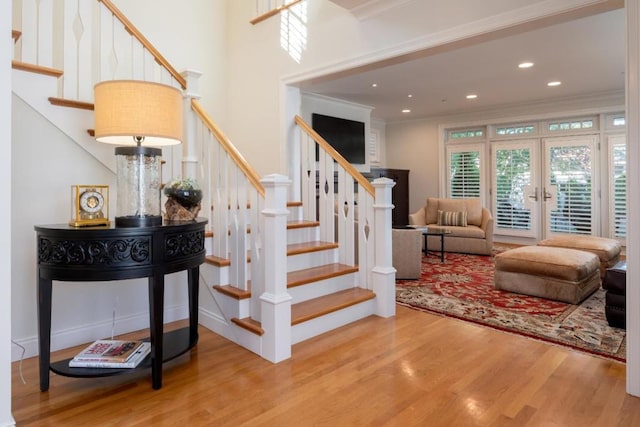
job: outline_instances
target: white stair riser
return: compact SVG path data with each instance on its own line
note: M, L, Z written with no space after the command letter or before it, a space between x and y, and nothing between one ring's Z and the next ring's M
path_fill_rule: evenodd
M203 263L200 268L200 273L202 281L208 286L221 285L219 286L229 285L229 267L218 267L207 263Z
M300 243L319 240L319 227L305 227L303 228L296 228L287 230L287 242L290 244Z
M217 303L222 310L226 318L237 318L241 319L250 316L250 299L248 298L239 300L224 294L214 289L213 294Z
M302 209L304 209L300 206L288 206L287 209L289 212L287 219L289 221L297 221L302 219L303 217L303 213Z
M314 282L299 286L288 288L288 292L292 299L292 304L323 296L340 291L352 288L354 287L355 279L355 274L351 273L349 274L343 275L320 281Z
M292 344L295 344L337 328L372 315L375 313L375 299L372 299L346 308L299 324L292 327Z
M337 249L329 249L331 250L326 250L306 253L297 255L287 256L287 271L289 272L329 264L336 263L338 255Z

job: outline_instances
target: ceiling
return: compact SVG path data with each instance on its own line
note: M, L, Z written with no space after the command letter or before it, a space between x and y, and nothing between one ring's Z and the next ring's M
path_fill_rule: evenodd
M603 94L624 90L625 48L625 17L623 8L576 20L428 56L414 60L325 81L304 83L299 86L305 91L374 107L372 117L388 121L394 121L472 112L552 99ZM534 67L520 70L517 65L524 61L535 62ZM560 86L548 87L546 83L553 80L562 81ZM472 93L477 94L477 99L469 100L465 96ZM412 113L402 113L402 109L410 109Z

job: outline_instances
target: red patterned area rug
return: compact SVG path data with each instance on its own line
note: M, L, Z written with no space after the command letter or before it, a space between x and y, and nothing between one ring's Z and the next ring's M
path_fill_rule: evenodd
M550 342L618 361L625 362L626 352L625 330L609 327L606 320L604 310L605 291L600 289L578 306L494 289L493 284L494 261L492 256L486 256L446 253L445 263L441 263L439 256L430 255L422 259L421 280L397 280L396 285L396 302L408 307L451 317Z

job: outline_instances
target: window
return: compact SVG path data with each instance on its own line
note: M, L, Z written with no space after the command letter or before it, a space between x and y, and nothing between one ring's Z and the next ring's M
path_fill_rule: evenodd
M484 129L475 129L473 130L458 130L449 132L449 139L451 140L468 139L475 138L475 139L484 137Z
M370 130L369 147L368 151L369 155L369 162L372 164L380 164L379 145L379 130L372 128Z
M500 127L496 128L495 132L497 136L510 136L526 134L531 134L536 132L536 127L533 125L525 125L523 126Z
M481 197L483 188L481 169L483 161L482 148L482 144L466 145L460 146L453 146L447 147L448 171L448 197L455 198Z
M531 171L532 163L530 147L521 148L517 146L504 146L496 145L494 149L495 177L494 175L496 223L497 229L522 230L531 230L531 211L525 207L525 192L531 184Z
M579 130L593 130L595 126L595 119L576 119L578 120L559 121L549 122L547 128L549 132L563 132Z
M627 211L626 200L627 192L626 185L627 181L626 154L626 139L624 135L616 135L609 138L610 146L610 164L611 176L609 201L610 211L610 236L614 238L625 238L627 233Z
M555 186L556 192L555 210L550 211L550 231L556 233L568 233L588 235L592 234L592 168L591 147L587 145L565 145L563 146L552 146L549 150L549 165L550 173L549 182L551 186Z

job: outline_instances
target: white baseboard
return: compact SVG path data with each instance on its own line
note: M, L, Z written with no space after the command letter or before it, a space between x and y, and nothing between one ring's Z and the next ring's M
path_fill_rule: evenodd
M110 337L112 332L112 320L93 323L74 328L70 328L58 331L52 331L51 336L51 352L55 351L94 341L94 340L106 337ZM149 328L149 316L148 311L134 314L117 318L113 327L114 335L118 335ZM24 339L15 341L26 349L22 355L22 350L18 345L12 344L12 351L11 358L12 362L18 361L22 358L27 358L38 356L38 336L34 336ZM182 304L165 308L164 315L164 322L168 323L188 318L188 308L186 304Z

